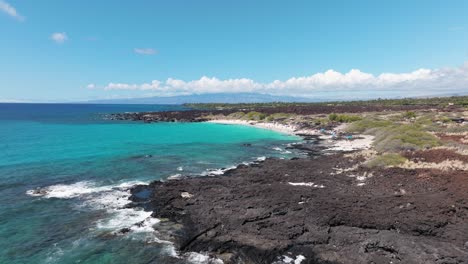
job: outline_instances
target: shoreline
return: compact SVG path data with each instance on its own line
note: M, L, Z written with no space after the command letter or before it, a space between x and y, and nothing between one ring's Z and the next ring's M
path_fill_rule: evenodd
M353 140L343 139L332 139L332 135L324 133L317 129L307 128L301 128L293 124L287 124L287 125L276 122L265 122L251 121L236 119L212 119L205 122L210 123L232 125L240 125L247 126L274 131L277 132L301 137L303 138L309 136L317 136L320 141L322 146L326 147L329 151L352 151L370 149L374 140L374 136L359 134L354 136ZM334 128L339 131L343 130L347 127L343 124Z
M324 263L328 264L349 263L468 263L468 242L463 234L468 233L468 193L467 171L453 167L441 168L422 166L429 162L439 162L450 157L460 161L467 158L446 150L443 154L435 147L431 153L426 147L388 155L373 145L375 137L361 134L367 130L349 130L356 133L340 133L346 131L347 121L337 122L328 115L329 123L315 122L325 116L304 117L297 113L293 118L275 119L271 122L237 119L238 114L234 111L214 114L208 111L167 114L139 114L130 116L134 121L155 122L204 122L231 125L243 125L302 137L304 141L292 147L307 153L304 158L281 159L267 158L263 161L226 170L220 175L181 178L165 181L158 181L132 188L132 205L152 212L152 216L160 219L176 229L170 233L179 253L199 252L227 263ZM369 161L391 158L399 153L407 162L399 165L371 166ZM405 129L418 120L406 118L402 113L387 113L384 118L393 117L388 122L398 119L400 127ZM417 114L431 116L431 122L447 130L447 126L436 120L430 111ZM459 135L450 137L453 142L450 146L463 143L463 138ZM369 113L363 113L358 120L369 118ZM371 118L382 118L377 114L371 114ZM412 162L419 166L404 167ZM149 193L148 197L141 198L141 193ZM459 128L452 125L453 131Z
M152 216L178 227L172 236L179 253L200 252L212 258L221 260L225 263L287 263L288 259L299 259L299 263L389 263L398 259L396 263L438 263L449 256L458 263L468 260L468 253L463 235L455 230L468 230L468 224L462 220L454 221L452 215L440 213L447 204L453 204L457 208L463 207L464 188L468 187L463 175L424 170L431 177L441 177L452 181L430 183L430 188L421 189L419 183L411 180L411 175L418 171L399 168L390 168L383 170L373 170L359 166L361 159L348 156L340 151L336 153L308 158L285 160L271 158L249 165L240 165L220 175L182 178L136 186L131 190L133 206L152 211ZM151 192L150 197L142 198L138 194ZM443 193L430 191L446 188L450 190Z
M300 135L320 135L319 130L313 129L301 129L295 125L289 124L287 125L276 122L266 122L250 121L238 119L212 119L205 122L212 123L230 125L240 125L256 127L257 128L269 130L281 133L293 135L297 136Z

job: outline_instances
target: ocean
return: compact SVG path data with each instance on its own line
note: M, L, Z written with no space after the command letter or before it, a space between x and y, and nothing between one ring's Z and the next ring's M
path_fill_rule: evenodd
M175 175L189 175L195 177L202 175L222 173L222 168L228 168L244 162L250 162L267 157L287 158L297 154L284 149L287 145L299 141L298 137L252 127L206 123L157 123L149 124L127 121L112 121L105 118L107 113L146 111L188 110L184 106L154 105L102 105L80 104L0 104L0 263L202 263L207 260L205 256L196 254L181 254L175 250L173 244L164 238L158 220L150 217L151 212L127 208L130 187L136 184L165 179ZM124 234L117 232L123 228L130 228L130 232Z

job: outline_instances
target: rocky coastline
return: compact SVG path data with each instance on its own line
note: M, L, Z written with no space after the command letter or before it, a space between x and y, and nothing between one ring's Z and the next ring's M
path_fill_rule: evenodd
M169 239L174 242L179 252L199 252L210 255L214 263L331 263L468 263L468 171L462 169L446 170L429 167L406 168L395 166L371 168L363 165L370 147L346 149L342 146L360 138L357 134L352 140L330 141L328 136L317 134L317 127L295 123L293 130L308 140L293 147L308 153L307 158L279 159L268 159L228 170L223 175L196 177L185 177L136 186L132 189L131 206L140 207L152 212L152 216L161 219ZM148 113L134 114L121 118L148 122L168 121L177 116L173 121L200 122L214 119L208 117L218 113L195 110L184 113L151 114L151 119L147 121ZM411 162L444 160L438 150L409 152L405 154ZM461 154L451 154L455 158L467 158ZM235 111L230 110L222 114L227 115ZM337 128L335 124L327 129ZM297 131L312 132L302 134Z
M329 155L311 155L312 158L286 160L270 159L248 166L242 165L235 169L227 171L224 175L177 179L164 182L157 181L148 185L135 186L132 191L133 206L139 206L153 212L153 217L164 219L181 228L173 230L172 237L181 252L201 252L210 254L226 263L286 263L290 259L305 258L299 263L466 263L468 256L467 240L468 224L466 220L468 207L466 173L440 173L433 170L407 170L396 168L373 170L360 167L356 170L347 170L360 162L341 153ZM142 193L150 194L143 198Z
M335 113L353 113L374 112L397 111L424 110L429 108L426 106L411 105L391 106L361 105L334 105L330 106L316 105L311 105L307 106L290 106L259 108L237 109L213 109L197 110L175 111L151 112L137 112L117 113L109 114L104 118L111 120L121 120L142 121L146 123L159 122L202 122L210 120L205 116L216 115L228 115L240 111L254 111L266 114L283 113L287 113L301 115L311 115ZM432 108L439 108L437 105Z

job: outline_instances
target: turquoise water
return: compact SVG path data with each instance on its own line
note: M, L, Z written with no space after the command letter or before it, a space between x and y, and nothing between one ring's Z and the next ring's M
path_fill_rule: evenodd
M0 237L0 263L181 263L190 262L190 256L180 256L165 238L157 219L149 218L150 212L124 208L128 200L128 188L137 183L143 183L179 174L196 176L202 174L210 174L212 170L233 166L242 162L250 162L265 156L288 157L295 154L285 150L285 145L300 140L295 137L256 128L205 123L164 123L146 124L134 122L110 121L102 119L104 113L131 111L146 111L185 110L179 106L95 105L56 105L0 104ZM131 232L124 234L117 232L123 228L130 228Z

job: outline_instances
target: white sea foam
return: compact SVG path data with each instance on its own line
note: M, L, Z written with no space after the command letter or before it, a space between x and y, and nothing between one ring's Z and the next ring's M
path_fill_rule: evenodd
M231 167L220 169L209 169L204 172L201 173L202 176L212 176L223 175L226 171L230 170L235 169L238 167L236 166L231 166Z
M81 207L91 208L95 210L106 210L108 214L106 218L96 221L96 228L98 229L116 232L127 227L130 231L139 233L146 232L150 233L155 231L152 227L160 222L158 219L151 217L151 212L147 212L139 208L125 208L126 205L130 203L130 188L135 185L140 184L146 184L143 182L135 181L122 183L114 185L102 186L98 186L94 182L86 181L66 185L62 184L54 185L38 189L27 191L27 194L34 196L41 196L45 198L54 198L65 199L78 198L82 201L76 206Z
M83 181L72 184L67 185L63 184L59 184L33 190L29 190L25 193L32 196L42 196L46 198L60 198L65 199L77 197L83 195L89 194L97 192L106 191L110 190L112 188L109 186L97 187L91 182L87 181Z
M223 264L223 261L217 258L213 258L207 255L202 254L194 252L191 252L186 254L186 257L189 262L196 264Z
M278 151L282 154L289 154L293 152L286 150L279 147L275 147L272 149Z
M182 174L175 174L170 176L166 179L171 180L180 179L182 176Z
M38 189L27 191L27 194L33 196L40 196L46 198L70 199L75 198L81 201L77 206L79 207L90 208L94 210L105 210L108 214L102 219L96 221L96 230L100 230L106 232L110 232L116 235L124 235L119 230L127 229L126 235L133 239L142 239L147 243L165 244L163 253L169 256L178 257L176 250L172 242L164 240L158 238L159 232L153 227L161 221L159 219L151 217L151 213L138 208L125 208L126 205L130 203L130 188L135 185L142 184L146 184L145 182L135 181L125 182L115 185L99 186L93 182L88 181L84 181L67 185L63 184L54 185Z

